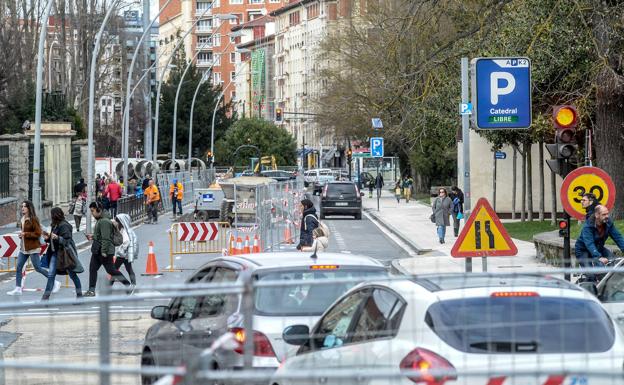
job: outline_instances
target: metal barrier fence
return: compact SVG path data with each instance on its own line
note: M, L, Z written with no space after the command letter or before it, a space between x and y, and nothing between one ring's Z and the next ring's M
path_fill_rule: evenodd
M174 255L193 254L220 253L228 247L228 230L231 228L229 222L183 222L181 223L174 223L169 230L170 262L169 268L163 269L163 271L177 271L174 266Z
M156 174L156 182L160 191L162 204L165 212L172 211L171 200L169 194L170 185L172 184L173 179L177 179L184 186L184 192L182 204L186 205L194 203L194 193L196 189L209 187L215 181L214 174L211 170L195 170L190 173L186 171L182 172L161 172Z
M117 207L118 213L124 213L129 215L131 219L133 224L143 221L147 215L146 211L145 198L142 196L138 197L134 195L128 195L130 196L125 196L119 199L117 203Z
M281 248L283 244L287 244L298 243L301 219L301 215L300 202L305 196L306 191L301 180L294 180L289 181L258 186L256 193L256 217L257 229L261 242L263 251L272 251Z
M178 384L233 383L282 385L287 384L396 384L401 383L506 385L510 384L563 385L623 384L624 335L616 315L609 315L591 294L559 278L567 272L588 274L589 270L556 269L534 273L482 273L403 276L360 274L324 264L322 254L306 268L284 267L262 271L217 262L191 275L187 284L144 286L134 297L105 291L90 300L60 299L34 309L31 302L0 303L1 331L0 385L146 384L161 376L176 375ZM624 270L591 269L591 273L610 273L620 286L624 281ZM609 285L600 296L605 302L618 296Z

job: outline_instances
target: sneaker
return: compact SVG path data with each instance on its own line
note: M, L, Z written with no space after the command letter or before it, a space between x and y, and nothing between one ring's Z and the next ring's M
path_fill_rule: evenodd
M93 290L89 290L82 295L85 297L95 297L96 295L96 294Z
M61 286L61 284L60 282L55 280L53 288L52 293L56 293L60 290Z
M136 288L136 284L132 284L131 283L130 288L128 292L130 292L127 294L131 295L134 294Z
M42 301L48 301L50 298L50 294L49 292L45 292L42 297L41 300Z
M18 296L22 295L22 288L20 287L16 287L11 291L7 292L7 295L12 296Z

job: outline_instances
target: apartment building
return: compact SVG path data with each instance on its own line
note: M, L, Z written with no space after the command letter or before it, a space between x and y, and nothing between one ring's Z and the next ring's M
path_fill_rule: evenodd
M160 67L164 66L178 40L184 36L187 30L191 29L183 44L186 59L193 59L200 71L212 70L212 80L214 84L221 84L225 87L231 80L236 71L235 63L236 59L235 46L239 42L238 37L230 36L232 27L260 18L288 3L288 0L171 0L159 18L160 30L159 49L162 54L159 59ZM235 84L231 83L224 95L225 103L236 98ZM167 0L159 0L160 7L164 6Z

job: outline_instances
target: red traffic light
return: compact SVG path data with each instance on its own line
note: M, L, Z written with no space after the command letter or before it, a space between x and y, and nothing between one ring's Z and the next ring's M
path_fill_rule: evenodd
M578 123L578 115L577 111L575 107L570 105L563 105L561 106L556 106L553 111L553 116L555 127L559 129L572 128L576 127Z
M560 220L558 224L559 225L559 229L561 230L565 230L566 229L568 225L567 226L567 221L565 220Z

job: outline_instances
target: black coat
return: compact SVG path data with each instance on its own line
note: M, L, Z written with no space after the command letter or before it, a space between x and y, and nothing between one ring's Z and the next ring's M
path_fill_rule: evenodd
M47 240L48 246L46 253L49 260L52 254L56 252L58 258L58 251L65 250L72 254L76 262L76 266L72 270L77 273L82 273L84 269L79 260L77 249L73 240L72 235L73 226L64 220L56 226L53 226L51 232L57 235L59 237L53 241L51 237ZM66 275L68 271L61 270L57 270L57 274L62 275Z
M317 228L319 224L318 218L316 214L316 208L312 207L304 210L300 228L300 240L298 248L305 246L311 246L313 243L313 230Z

